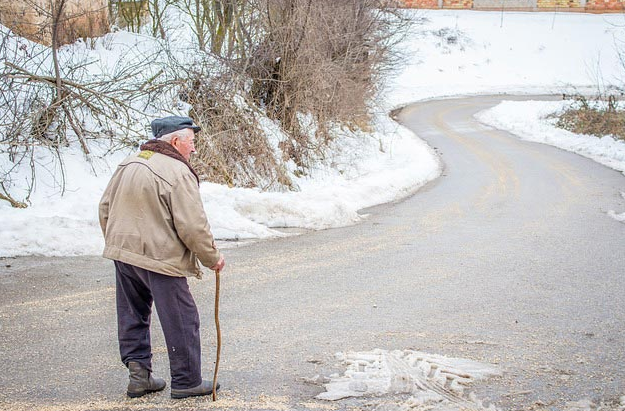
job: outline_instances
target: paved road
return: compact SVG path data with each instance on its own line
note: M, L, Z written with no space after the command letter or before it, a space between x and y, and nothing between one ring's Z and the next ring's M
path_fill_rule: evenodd
M405 201L368 210L370 216L358 225L254 244L226 251L229 264L222 281L221 318L224 340L219 408L238 410L289 410L376 409L377 399L351 400L329 403L312 400L323 388L302 382L299 378L342 371L333 356L335 352L374 349L412 349L499 364L507 373L476 386L478 397L490 399L503 409L561 409L565 402L584 398L612 400L625 393L625 277L625 226L605 214L610 209L624 211L625 177L618 173L579 156L547 146L520 141L511 135L479 125L471 115L498 102L502 97L477 97L419 103L403 111L401 120L437 149L445 165L443 176ZM125 399L126 370L118 362L114 316L113 264L100 258L27 258L0 260L0 410L189 410L217 408L205 399L170 401L168 391L136 400ZM214 347L212 312L212 277L191 284L202 314L206 376L211 375ZM161 331L153 332L155 371L166 377L167 359Z

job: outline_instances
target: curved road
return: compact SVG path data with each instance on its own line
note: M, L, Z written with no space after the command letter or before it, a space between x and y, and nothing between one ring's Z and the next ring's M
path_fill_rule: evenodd
M221 320L224 337L220 378L223 388L217 408L237 410L282 410L375 409L382 399L351 399L328 403L312 399L323 388L302 382L301 378L343 371L333 356L335 352L383 349L412 349L498 364L506 374L474 386L479 399L489 399L502 409L562 409L566 402L584 399L612 401L625 394L625 251L625 226L606 215L607 210L624 211L625 178L621 174L579 156L547 146L522 141L508 134L479 125L472 114L498 103L503 97L475 97L425 102L406 108L400 120L438 150L445 165L442 176L405 201L366 210L370 216L359 225L259 243L227 250L229 264L222 280ZM168 391L135 400L125 399L126 370L119 364L116 342L112 263L99 258L28 258L0 260L0 410L130 410L211 409L216 407L205 399L170 401ZM211 375L214 347L212 312L212 278L191 284L201 311L206 376ZM153 333L155 372L167 377L167 357L159 327Z

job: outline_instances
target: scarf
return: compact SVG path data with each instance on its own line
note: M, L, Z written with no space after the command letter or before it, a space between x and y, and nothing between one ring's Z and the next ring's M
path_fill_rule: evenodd
M184 163L194 175L199 185L200 180L198 175L193 168L189 162L170 144L164 141L153 139L141 145L140 148L141 151L147 150L162 154L175 159Z

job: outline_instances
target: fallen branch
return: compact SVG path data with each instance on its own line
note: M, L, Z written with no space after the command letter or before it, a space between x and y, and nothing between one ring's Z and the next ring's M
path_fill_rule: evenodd
M27 208L28 206L26 203L18 201L12 198L5 188L3 183L1 181L0 183L0 187L4 192L6 194L0 193L0 200L3 200L8 201L13 208Z

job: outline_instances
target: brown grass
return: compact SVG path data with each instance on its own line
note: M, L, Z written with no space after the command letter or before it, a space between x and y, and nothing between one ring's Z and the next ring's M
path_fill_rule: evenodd
M196 154L192 159L193 165L203 180L239 187L257 187L264 190L277 190L292 189L292 184L281 162L277 159L263 131L260 127L252 107L234 103L237 96L235 92L236 86L228 79L207 79L196 72L195 79L187 84L181 97L193 106L190 115L202 128L195 141Z
M598 137L609 136L625 141L625 110L619 109L617 101L615 97L610 97L606 100L600 101L598 99L598 104L589 104L588 100L582 96L576 96L576 103L573 108L567 110L558 116L557 126L572 132L579 134L593 135Z

